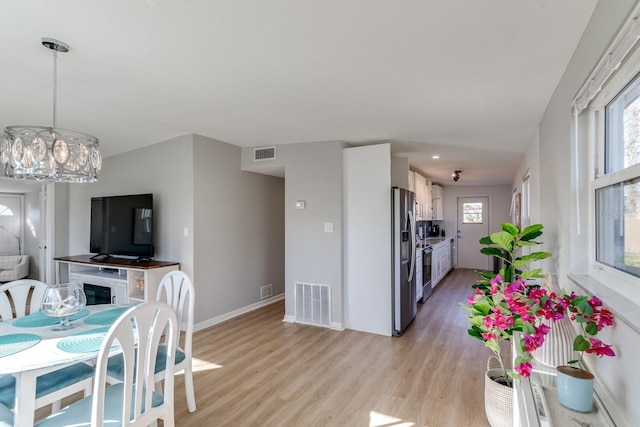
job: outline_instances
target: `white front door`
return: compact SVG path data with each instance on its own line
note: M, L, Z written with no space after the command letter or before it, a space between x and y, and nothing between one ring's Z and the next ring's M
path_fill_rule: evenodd
M481 238L489 235L489 210L488 197L458 197L457 218L457 234L458 268L462 268L488 270L492 270L491 258L479 252L483 246L478 242Z

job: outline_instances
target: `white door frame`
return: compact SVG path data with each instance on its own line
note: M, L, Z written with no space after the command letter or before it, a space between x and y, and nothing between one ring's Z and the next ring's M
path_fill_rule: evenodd
M52 257L55 252L55 184L43 184L41 188L40 197L40 211L41 217L39 234L40 238L38 245L39 251L40 281L49 284L55 283L56 278L55 271L55 264Z

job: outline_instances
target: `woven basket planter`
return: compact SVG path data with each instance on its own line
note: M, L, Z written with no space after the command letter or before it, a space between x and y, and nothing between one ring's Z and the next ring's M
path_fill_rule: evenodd
M513 405L514 395L513 388L496 382L494 379L498 377L504 377L505 371L500 368L491 370L490 365L492 359L498 359L492 355L487 362L487 370L485 374L485 412L490 425L493 427L513 427Z

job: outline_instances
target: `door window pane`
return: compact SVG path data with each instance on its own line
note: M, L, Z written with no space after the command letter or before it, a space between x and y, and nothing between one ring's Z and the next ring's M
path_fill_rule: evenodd
M483 203L463 203L463 224L482 224L483 220L482 215L482 209Z
M640 177L636 179L616 184L596 190L597 215L596 226L596 260L607 265L634 275L640 277Z

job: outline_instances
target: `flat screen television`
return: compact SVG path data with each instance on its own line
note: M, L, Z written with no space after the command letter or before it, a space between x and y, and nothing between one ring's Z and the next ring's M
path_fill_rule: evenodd
M137 257L141 259L149 259L154 256L153 235L153 194L148 194L95 197L91 198L90 252L98 255L110 256Z

